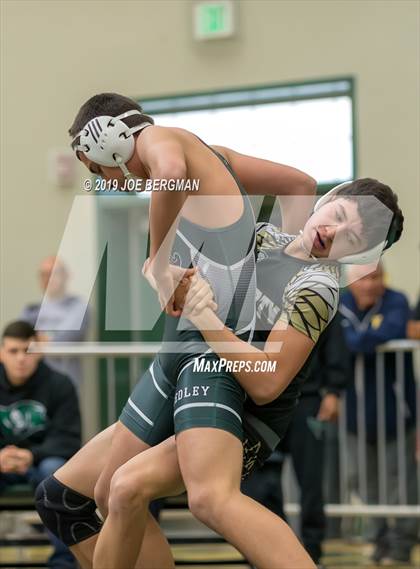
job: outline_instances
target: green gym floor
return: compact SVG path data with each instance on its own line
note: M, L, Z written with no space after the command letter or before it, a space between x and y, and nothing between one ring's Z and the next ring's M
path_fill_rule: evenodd
M177 567L184 567L190 569L207 569L211 567L221 569L249 569L249 565L240 562L242 557L236 550L227 544L195 544L193 545L176 545L172 547ZM369 563L369 556L371 552L371 546L346 543L340 540L332 540L325 543L325 555L322 561L327 569L352 569L368 566L373 569L380 567ZM9 564L27 562L41 563L45 561L51 551L50 547L26 547L22 548L10 547L0 548L0 562ZM420 567L420 549L418 546L413 553L411 567ZM407 569L407 565L392 565L391 568L403 567Z

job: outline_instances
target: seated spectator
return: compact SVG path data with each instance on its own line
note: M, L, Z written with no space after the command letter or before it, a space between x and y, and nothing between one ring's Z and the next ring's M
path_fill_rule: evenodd
M13 484L30 483L35 487L58 468L80 448L81 438L80 418L77 394L73 385L68 377L53 370L41 360L40 355L27 353L30 342L36 340L36 333L31 325L23 321L16 321L7 325L2 335L0 353L0 492ZM58 539L51 534L50 539L55 549L49 561L48 566L55 569L77 568L76 563L71 553Z
M383 266L379 266L366 275L366 268L352 266L350 291L342 296L340 310L343 317L343 328L347 345L352 353L353 379L356 361L364 368L364 399L366 435L366 497L368 503L379 503L378 458L376 351L377 346L391 340L406 338L406 326L411 314L406 296L385 286ZM398 487L399 462L398 457L396 379L396 356L388 352L385 356L385 410L386 462L387 500L389 504L399 504ZM397 518L392 526L386 520L376 519L371 521L372 539L376 546L372 561L388 563L403 563L409 561L411 548L416 542L416 519ZM405 448L407 503L416 504L415 423L415 386L412 356L407 352L404 361L404 384L405 406L404 412L405 430ZM347 418L349 466L353 469L349 481L351 487L356 488L358 454L357 443L357 401L355 379L347 390Z
M42 302L26 305L19 318L28 322L38 331L43 331L41 340L56 342L71 342L82 341L86 338L88 326L88 314L85 301L79 297L68 293L69 272L63 262L56 257L50 256L42 261L39 272L41 290L44 294ZM53 358L44 360L53 368L69 376L78 390L81 379L81 362L79 358Z
M323 479L324 433L325 427L327 423L336 421L339 410L339 393L347 387L349 368L349 354L344 340L340 322L342 318L337 314L323 333L319 342L319 346L310 368L308 378L302 388L300 399L284 439L280 443L277 450L264 465L243 482L242 491L287 521L284 509L281 476L285 455L290 454L300 491L301 514L300 519L300 537L305 548L314 562L319 566L322 553L322 543L325 537L326 521L324 510Z

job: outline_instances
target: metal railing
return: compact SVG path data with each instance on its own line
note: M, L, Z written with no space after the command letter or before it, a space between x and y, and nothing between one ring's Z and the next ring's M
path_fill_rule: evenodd
M407 406L405 396L405 353L413 354L420 349L420 341L396 340L379 346L376 351L376 406L377 412L376 431L377 435L374 443L368 444L366 422L366 387L364 354L358 354L355 359L354 375L357 407L357 420L356 453L349 457L349 434L347 428L346 405L346 393L342 397L341 412L339 418L340 507L333 505L330 509L337 515L348 515L352 514L364 516L420 517L420 508L417 503L420 492L420 463L418 459L415 465L415 436L409 441L407 440L406 417ZM385 354L395 354L395 381L394 385L396 406L396 437L387 437L386 424ZM368 473L368 464L373 458L377 464L376 483L378 496L377 504L372 504L367 487L372 483L372 472ZM359 500L359 504L350 504L349 472L355 465L350 463L349 458L355 459L357 467L357 483L355 492ZM409 432L415 431L418 439L420 435L420 392L419 377L415 377L416 414L416 425ZM395 488L390 488L388 481L391 458L394 458L393 469L397 470L397 499L395 495ZM396 452L395 457L389 457L391 444ZM377 453L374 457L368 453ZM411 491L406 491L409 484ZM413 442L410 448L408 442Z
M420 341L399 340L390 342L378 347L376 356L377 382L377 424L378 442L377 446L378 462L377 477L379 500L375 503L368 503L367 451L365 413L365 384L363 355L357 355L355 369L355 380L358 412L357 417L358 432L357 441L357 470L358 486L357 493L360 498L358 504L352 501L347 482L349 465L345 396L343 395L338 427L340 486L340 504L326 504L326 515L344 517L358 516L381 517L385 516L400 517L420 517L420 507L418 503L410 504L407 499L407 481L415 477L417 496L420 496L420 461L417 461L416 472L407 472L404 377L404 354L420 351ZM144 343L53 343L48 344L39 342L31 345L31 351L41 351L50 357L70 356L104 358L106 362L107 378L107 418L108 424L114 423L118 416L116 392L118 382L115 365L116 358L127 358L129 363L128 370L130 390L137 383L145 358L153 357L160 350L160 344ZM396 363L396 390L397 434L396 438L398 469L398 503L388 503L389 493L387 475L387 450L385 404L385 357L386 353L395 353ZM419 378L416 377L416 394L417 412L416 427L417 437L420 437L420 393ZM293 514L299 511L299 504L289 503L284 505L286 513Z

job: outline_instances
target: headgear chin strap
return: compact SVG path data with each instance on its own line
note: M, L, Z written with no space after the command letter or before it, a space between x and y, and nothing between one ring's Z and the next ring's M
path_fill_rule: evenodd
M99 165L111 167L119 166L126 178L132 177L126 166L126 164L134 154L135 142L133 134L154 123L147 121L131 128L125 123L125 119L132 116L137 115L144 118L144 116L139 110L131 110L115 117L107 116L100 116L90 120L80 132L76 135L71 144L72 148L76 151L82 152L91 160Z
M348 255L338 259L339 262L345 264L371 264L377 262L384 251L391 246L395 239L396 234L395 219L395 215L392 220L385 240L380 242L375 246L367 250L350 255ZM341 189L350 185L354 181L350 181L341 183L333 188L321 197L316 203L314 207L314 212L318 211L321 207L331 200L337 193ZM347 196L343 195L344 199Z

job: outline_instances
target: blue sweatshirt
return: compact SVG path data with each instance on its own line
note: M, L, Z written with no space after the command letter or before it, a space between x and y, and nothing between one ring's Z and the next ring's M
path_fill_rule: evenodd
M350 432L357 434L357 404L354 377L355 356L362 353L364 357L365 389L365 407L367 440L374 443L377 439L377 398L376 375L376 355L375 351L377 346L391 340L402 339L406 337L406 326L410 316L410 308L406 297L401 293L387 288L382 298L372 307L366 310L359 310L352 294L348 292L342 296L340 310L343 317L342 325L348 347L352 353L352 363L353 369L352 380L347 391L347 427ZM386 353L385 358L385 421L387 438L392 438L396 436L397 417L395 388L396 384L396 359L394 353ZM408 352L404 356L405 415L406 427L414 425L416 409L415 398L415 385L412 355Z

